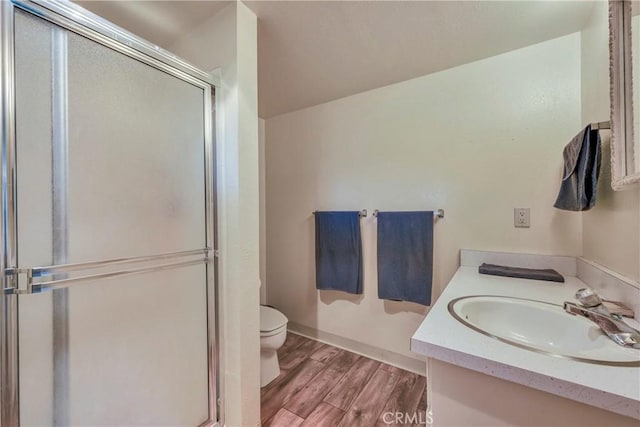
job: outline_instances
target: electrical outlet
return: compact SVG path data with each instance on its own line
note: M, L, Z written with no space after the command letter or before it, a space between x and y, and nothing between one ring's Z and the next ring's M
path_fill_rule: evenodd
M514 226L517 228L530 228L530 208L514 208Z

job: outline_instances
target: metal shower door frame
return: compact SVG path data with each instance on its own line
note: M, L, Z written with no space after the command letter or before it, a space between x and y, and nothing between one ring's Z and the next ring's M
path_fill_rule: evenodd
M204 141L206 248L212 248L215 255L206 265L208 381L208 418L200 426L216 426L222 418L219 396L219 364L217 288L215 197L215 153L212 96L219 84L218 78L195 67L172 54L132 34L68 1L38 0L0 0L0 90L2 97L0 108L0 158L2 162L0 180L0 426L20 426L18 323L18 298L29 297L4 292L4 288L17 288L17 277L6 272L18 267L17 250L17 206L16 133L14 19L16 8L29 13L126 55L191 84L203 89Z

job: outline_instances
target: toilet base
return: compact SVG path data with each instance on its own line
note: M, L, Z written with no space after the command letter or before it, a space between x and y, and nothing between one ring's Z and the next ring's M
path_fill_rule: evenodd
M278 362L277 352L274 350L261 350L261 376L260 387L264 387L276 378L280 373L279 360Z

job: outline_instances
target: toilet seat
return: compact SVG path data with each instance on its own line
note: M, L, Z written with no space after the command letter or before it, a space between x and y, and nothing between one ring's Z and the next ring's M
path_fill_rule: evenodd
M288 320L281 312L271 307L260 305L260 330L261 336L271 336L281 332L286 327Z
M286 325L283 325L283 326L272 331L260 331L260 336L261 338L268 337L280 334L284 332L286 332Z

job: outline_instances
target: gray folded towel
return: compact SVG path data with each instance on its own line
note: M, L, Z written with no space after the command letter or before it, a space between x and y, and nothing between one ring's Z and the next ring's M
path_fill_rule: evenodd
M511 277L529 279L559 282L565 282L564 277L555 270L551 269L535 269L515 267L503 266L483 263L479 268L479 273L482 274Z
M574 211L585 211L590 209L595 205L597 184L599 176L601 159L601 142L598 130L592 130L589 124L585 129L578 133L569 144L563 150L564 166L563 178L557 199L553 207L560 209Z

